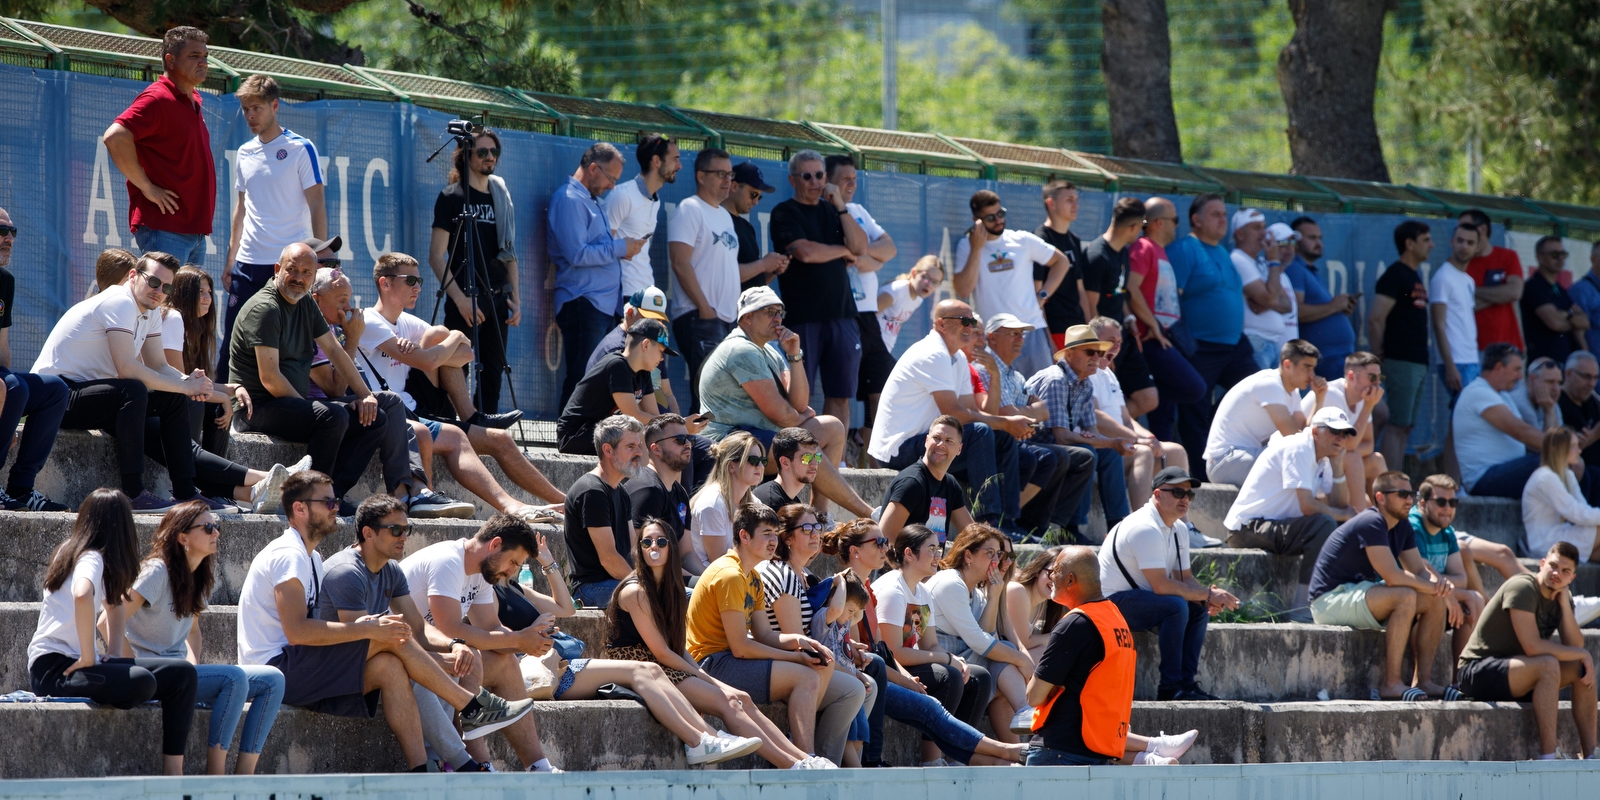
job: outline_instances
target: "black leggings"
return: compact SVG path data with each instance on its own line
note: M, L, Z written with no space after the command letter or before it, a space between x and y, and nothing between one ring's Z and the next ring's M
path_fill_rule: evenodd
M163 721L162 753L171 756L184 756L194 713L197 681L195 666L184 660L165 658L114 659L79 670L70 675L62 675L78 659L67 655L48 653L35 658L29 669L33 693L40 696L85 697L96 703L126 710L153 699L161 701Z
M979 717L985 710L991 695L992 677L986 668L968 663L968 680L963 685L960 669L940 664L931 664L908 666L908 671L923 683L929 696L936 698L951 715L973 727L977 727Z

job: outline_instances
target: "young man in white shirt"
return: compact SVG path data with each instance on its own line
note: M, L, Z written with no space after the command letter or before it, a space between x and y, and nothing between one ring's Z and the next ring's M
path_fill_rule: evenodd
M1122 521L1108 536L1099 553L1101 589L1123 614L1131 631L1157 629L1160 648L1160 678L1157 700L1216 700L1195 682L1209 617L1219 611L1238 608L1239 599L1222 589L1201 585L1193 576L1187 523L1182 522L1200 482L1178 466L1161 470L1153 479L1154 490L1149 501Z
M884 341L878 321L880 285L880 272L884 264L897 256L897 246L893 239L861 204L853 202L858 186L858 168L852 155L830 155L823 159L828 182L838 187L848 213L862 229L867 239L867 249L848 268L850 286L857 310L862 352L856 399L865 402L868 436L884 384L896 361ZM852 430L852 447L864 446L861 429Z
M396 736L410 771L427 771L427 759L412 683L413 679L462 713L464 738L474 739L514 723L531 709L531 701L509 702L483 688L475 694L459 685L418 643L415 632L400 615L363 615L350 622L329 622L314 616L320 599L323 564L317 545L338 529L337 501L329 477L311 469L291 475L282 488L289 527L253 559L241 590L238 611L238 655L240 664L277 667L285 676L284 704L339 716L369 719L376 715L379 692L383 694L385 719Z
M971 195L969 205L973 218L973 226L958 245L954 258L953 286L957 297L972 297L980 315L986 319L1003 312L1013 314L1035 328L1029 334L1016 367L1022 374L1031 375L1052 365L1053 347L1042 308L1064 281L1071 266L1065 255L1032 232L1006 229L1006 210L997 194L989 190L981 190ZM1040 289L1035 289L1034 268L1036 264L1048 265L1049 272Z
M1308 621L1309 586L1318 551L1337 525L1357 513L1348 506L1347 478L1343 472L1343 454L1358 433L1344 412L1329 407L1318 410L1307 427L1297 433L1273 438L1258 457L1223 521L1229 532L1226 545L1235 548L1255 548L1279 555L1301 555L1301 567L1290 616L1293 621Z
M671 261L672 326L689 372L690 413L698 409L700 373L704 362L736 324L740 292L740 270L738 262L738 240L731 214L721 205L732 189L731 159L725 151L708 147L700 151L695 160L696 193L679 204L669 223L669 253Z
M1293 287L1283 272L1286 265L1263 257L1266 235L1265 217L1258 209L1242 208L1233 215L1231 222L1235 244L1230 256L1243 286L1246 303L1243 329L1252 346L1257 366L1263 369L1270 369L1284 340L1284 313L1293 312L1294 295Z
M1358 434L1354 443L1347 447L1343 455L1345 473L1349 478L1349 498L1351 507L1358 512L1371 505L1371 482L1377 476L1388 469L1381 453L1376 450L1372 415L1384 392L1381 376L1381 360L1371 352L1357 351L1344 359L1344 377L1329 382L1320 402L1321 408L1334 408L1343 412L1357 428ZM1308 419L1318 411L1319 397L1308 392L1301 398L1300 411Z
M1251 470L1251 466L1273 433L1292 434L1305 427L1307 417L1300 409L1301 394L1309 389L1315 400L1314 410L1321 407L1328 383L1314 372L1321 353L1305 340L1294 340L1281 345L1277 369L1264 369L1228 389L1214 416L1203 455L1209 480L1218 483L1240 485Z
M1544 431L1537 423L1523 419L1519 414L1513 392L1523 372L1523 356L1513 344L1498 343L1487 346L1482 357L1480 376L1465 387L1452 413L1452 426L1462 477L1462 485L1470 495L1501 497L1520 500L1529 477L1540 465L1540 453ZM1553 428L1561 424L1555 414L1548 414L1546 422Z
M636 148L636 159L640 168L639 174L634 180L618 184L604 199L603 208L616 236L643 240L654 234L657 228L661 206L659 192L665 185L674 183L682 165L678 143L663 135L652 133L642 137ZM656 283L649 248L647 244L635 255L621 259L622 273L622 295L627 296Z
M1429 310L1435 341L1441 359L1440 376L1450 394L1450 403L1453 408L1463 388L1479 375L1477 326L1473 310L1476 284L1466 270L1479 249L1479 232L1472 225L1460 224L1453 233L1451 240L1451 258L1434 270L1429 280Z
M230 242L220 286L229 295L216 375L223 380L229 373L228 343L242 303L272 280L276 259L286 246L309 239L327 239L327 220L322 169L315 145L308 139L278 125L280 87L273 78L260 74L247 77L234 94L253 137L238 148L235 163L237 194L232 214ZM343 241L338 236L329 244L336 255Z

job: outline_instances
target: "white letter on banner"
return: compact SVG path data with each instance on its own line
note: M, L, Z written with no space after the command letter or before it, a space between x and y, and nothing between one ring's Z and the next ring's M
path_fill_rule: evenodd
M1328 271L1328 289L1331 294L1346 293L1353 290L1345 288L1350 285L1348 270L1343 261L1328 259L1326 263Z
M382 249L376 245L373 233L372 212L372 187L374 175L381 171L385 188L389 187L389 166L387 160L380 158L374 158L369 161L365 172L363 196L363 216L365 240L371 257L375 259L390 249L390 237L388 233L384 234Z
M770 249L769 225L771 216L770 212L757 212L757 216L759 228L758 245L758 250L762 256L766 255Z
M350 161L349 157L341 156L333 160L339 179L338 234L341 238L342 247L338 254L339 259L346 261L354 261L354 256L352 246L353 238L349 233L348 182L348 169ZM323 173L327 174L326 165L326 158L322 158L324 165ZM330 230L330 237L334 234Z
M122 241L118 232L118 222L112 193L113 187L108 154L103 142L96 141L96 155L92 173L92 182L85 230L81 240L87 244L98 245L102 243L96 232L96 218L98 214L105 213L108 232L105 238L104 245L112 247L122 247Z

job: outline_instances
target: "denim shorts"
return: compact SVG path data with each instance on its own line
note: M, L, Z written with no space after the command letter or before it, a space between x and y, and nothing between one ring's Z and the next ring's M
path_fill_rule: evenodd
M581 658L568 661L559 682L552 695L553 699L558 700L571 688L575 681L577 674L583 671L590 664L590 659Z

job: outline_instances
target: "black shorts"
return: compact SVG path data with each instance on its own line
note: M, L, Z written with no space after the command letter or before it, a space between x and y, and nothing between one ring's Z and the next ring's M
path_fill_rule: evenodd
M1136 342L1136 336L1131 325L1124 324L1123 343L1114 372L1126 398L1134 393L1155 386L1148 364Z
M1459 667L1457 678L1458 687L1463 694L1475 700L1490 702L1499 701L1531 702L1531 693L1520 697L1512 697L1509 682L1509 659L1496 657L1488 657L1480 659L1462 662Z
M870 395L882 393L887 380L896 362L884 341L876 312L858 312L862 354L856 398L865 403Z
M861 330L856 318L849 317L822 321L795 324L788 326L800 336L804 356L804 363L811 396L830 398L854 398L857 393L858 376L862 354Z
M332 645L289 645L267 664L283 672L285 683L283 704L337 716L371 719L376 713L380 692L364 692L364 670L369 646L366 639Z
M413 369L407 372L406 384L403 388L414 400L416 404L415 414L422 418L427 418L453 422L458 418L446 391L441 387L434 385L423 371ZM463 431L467 427L462 425Z

